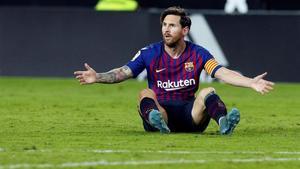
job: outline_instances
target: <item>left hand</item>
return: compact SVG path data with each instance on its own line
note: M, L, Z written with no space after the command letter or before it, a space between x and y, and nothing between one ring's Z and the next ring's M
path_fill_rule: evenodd
M267 72L266 72L262 74L257 76L251 80L251 88L260 93L263 94L270 92L270 91L274 89L273 88L274 83L270 81L265 80L263 79L267 74Z

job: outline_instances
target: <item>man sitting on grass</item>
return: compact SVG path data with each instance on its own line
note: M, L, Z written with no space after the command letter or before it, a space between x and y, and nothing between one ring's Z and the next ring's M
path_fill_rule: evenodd
M162 12L160 19L163 41L152 44L140 50L133 59L123 66L104 73L98 73L86 63L85 66L86 70L73 72L81 84L106 83L117 83L136 76L146 68L149 88L142 90L139 95L139 112L143 122L144 129L147 131L159 131L163 133L176 132L203 132L207 127L211 118L215 120L219 126L220 134L225 135L231 134L238 123L240 119L240 114L238 109L234 108L228 113L225 105L217 94L215 89L211 87L205 88L200 90L199 94L195 98L195 94L199 86L199 80L200 74L203 69L210 75L227 83L232 85L250 88L262 94L266 93L273 89L274 83L263 79L268 73L264 73L253 78L246 77L234 71L228 69L220 65L208 51L202 47L191 42L183 40L190 30L191 25L191 21L184 9L177 7L171 7Z

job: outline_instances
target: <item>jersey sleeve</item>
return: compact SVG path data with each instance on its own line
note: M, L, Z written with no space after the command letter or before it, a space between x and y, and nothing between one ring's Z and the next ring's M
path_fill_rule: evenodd
M145 68L144 54L143 50L139 50L133 58L126 64L131 70L133 74L133 77L137 77Z
M205 49L203 49L202 51L201 49L201 53L200 51L202 57L203 57L204 64L204 68L207 73L212 77L214 78L215 74L218 69L222 67L222 65L220 65L210 53Z

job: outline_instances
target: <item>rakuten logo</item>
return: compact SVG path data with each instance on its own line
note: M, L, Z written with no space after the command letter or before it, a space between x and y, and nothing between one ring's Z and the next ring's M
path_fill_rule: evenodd
M187 80L187 79L185 80L173 81L168 80L167 82L163 82L158 80L157 83L157 87L160 88L165 89L167 91L172 91L181 89L189 86L194 85L196 84L195 79L191 79Z

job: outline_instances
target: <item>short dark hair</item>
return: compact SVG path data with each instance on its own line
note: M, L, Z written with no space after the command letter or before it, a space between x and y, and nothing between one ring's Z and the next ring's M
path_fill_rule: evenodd
M160 23L162 24L164 20L167 15L175 15L180 16L180 23L183 28L187 26L190 30L191 25L191 21L190 17L189 17L187 12L185 11L186 10L180 7L174 6L172 7L170 7L165 10L161 13L160 19Z

